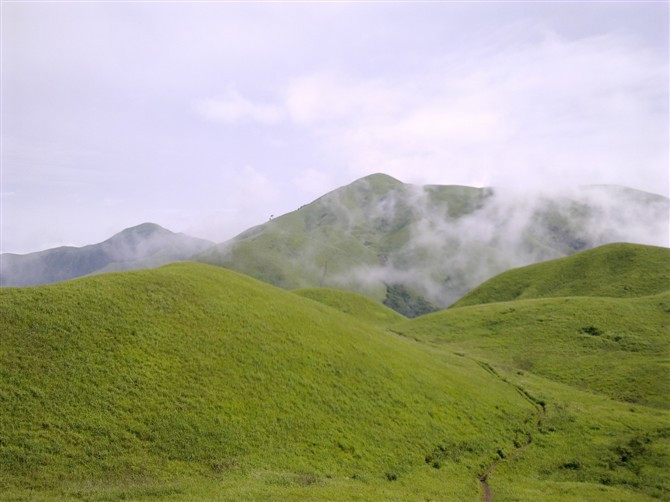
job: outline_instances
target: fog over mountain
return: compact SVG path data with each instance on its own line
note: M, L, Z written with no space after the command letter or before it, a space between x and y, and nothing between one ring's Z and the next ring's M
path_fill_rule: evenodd
M668 246L668 218L669 200L665 197L618 186L592 186L540 191L431 185L423 186L405 184L386 175L379 174L369 176L332 192L299 209L248 231L203 253L196 259L229 267L285 288L324 286L352 289L391 304L398 295L411 303L423 298L437 307L445 307L485 280L507 269L559 257L607 243L619 241Z

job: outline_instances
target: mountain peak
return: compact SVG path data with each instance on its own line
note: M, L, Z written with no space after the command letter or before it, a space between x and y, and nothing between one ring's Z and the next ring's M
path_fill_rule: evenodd
M383 173L374 173L358 179L349 185L355 185L365 183L374 187L383 187L402 186L403 182L400 181L393 177Z
M129 235L129 234L141 236L146 237L156 234L171 234L174 233L157 224L149 222L147 222L131 227L124 229L116 235Z

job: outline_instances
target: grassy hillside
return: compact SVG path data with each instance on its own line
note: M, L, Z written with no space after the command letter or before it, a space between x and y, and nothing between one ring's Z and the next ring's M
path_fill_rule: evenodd
M453 305L455 307L521 299L570 296L627 297L636 297L655 294L670 289L670 249L658 247L619 243L602 246L564 258L511 270L501 274L479 286Z
M538 431L527 448L511 461L502 462L488 479L497 500L640 500L651 499L670 500L670 380L670 284L667 280L668 249L614 244L566 258L510 271L480 286L463 300L483 303L455 307L396 325L392 330L433 347L435 351L477 360L494 374L523 389L545 405L538 423ZM538 296L538 298L499 301L518 297ZM563 293L573 296L550 298Z
M586 187L555 193L518 193L494 189L457 186L418 186L406 184L383 174L374 174L329 193L309 204L248 231L197 256L197 260L233 269L286 289L325 287L353 290L392 307L404 315L412 317L447 306L484 281L510 268L564 256L606 243L621 241L668 245L668 198L619 187Z
M637 297L578 296L583 286L572 281L570 297L545 297L458 307L410 320L354 293L322 289L288 292L222 268L181 262L154 270L95 276L50 286L0 289L0 492L5 500L482 500L483 475L495 501L670 500L670 387L667 379L670 357L670 292L657 268L634 266L623 274ZM615 284L622 266L607 268L601 254L619 249L613 256L656 256L657 248L612 246L579 255L584 271L602 270L589 293ZM542 291L560 260L539 265L529 277L525 291Z
M0 489L5 500L73 499L102 500L159 498L188 499L382 499L391 500L438 499L478 500L481 496L477 475L502 452L514 451L514 441L531 431L535 407L512 387L467 358L441 354L320 303L214 266L180 263L149 271L109 274L35 288L4 288L0 293Z
M389 326L406 320L404 316L385 306L357 293L341 290L336 290L324 288L306 288L292 291L298 295L316 301L329 306L339 311L353 316L357 319L366 321L381 326Z
M91 274L123 270L150 268L185 259L212 246L212 242L182 234L176 234L153 223L145 223L122 231L103 242L78 248L66 246L23 255L3 253L0 260L0 286L30 286L58 282Z
M670 291L656 295L631 299L576 297L522 300L449 309L396 326L395 330L419 340L445 344L455 351L463 351L474 356L493 360L499 365L533 373L581 389L600 393L620 401L638 403L670 409L670 380L664 377L670 373Z

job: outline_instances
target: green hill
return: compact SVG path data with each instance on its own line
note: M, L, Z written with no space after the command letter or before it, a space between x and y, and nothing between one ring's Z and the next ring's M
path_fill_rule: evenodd
M392 328L418 340L447 344L453 349L493 361L499 365L533 373L580 389L600 393L620 401L638 403L670 409L670 381L665 376L670 373L670 292L634 299L575 297L521 300L447 309Z
M619 243L602 246L595 249L582 252L569 257L510 270L501 274L479 286L453 305L455 307L521 299L574 296L620 297L636 297L655 294L670 289L670 249L658 247Z
M353 316L357 319L367 321L380 326L390 326L407 319L395 311L381 304L359 294L353 292L323 288L309 288L292 291L294 293L329 306L339 311Z
M670 383L667 378L670 368L670 291L656 295L634 298L565 297L510 301L449 309L393 326L394 331L432 347L437 353L454 354L477 361L496 375L526 392L542 403L544 412L538 422L538 432L523 452L499 464L487 479L496 500L554 501L627 500L670 500Z
M406 184L383 174L375 174L361 179L327 194L311 203L243 233L231 240L210 248L195 258L200 261L230 268L286 289L325 287L352 290L384 303L406 316L413 317L448 306L485 280L513 267L561 257L606 243L623 241L667 245L669 201L664 197L615 186L592 186L552 193L528 192L520 193L502 189Z
M395 317L380 307L363 306L363 317L375 317L375 325L300 296L220 268L199 264L179 263L153 270L100 275L53 285L0 290L0 489L4 499L73 499L104 500L158 498L195 499L367 499L410 500L415 498L473 500L480 498L477 477L501 452L513 451L515 438L531 432L535 407L513 388L468 359L441 354L377 328L377 313L383 312L382 323ZM352 298L319 292L315 295L340 308Z
M538 435L533 436L533 443L511 462L503 462L488 479L498 500L640 500L651 499L670 500L670 380L670 284L667 280L668 249L643 246L610 245L566 258L509 271L477 288L463 300L483 303L463 306L459 303L451 308L392 326L393 331L432 347L437 353L456 354L479 361L493 373L529 393L545 404ZM606 488L618 487L639 492L635 496L607 492Z
M22 255L7 253L1 254L0 265L0 286L30 286L58 282L97 273L157 267L172 262L184 260L212 246L212 242L172 232L158 225L151 223L146 223L124 230L100 243L77 248L65 246Z
M570 283L571 296L524 299L451 308L410 320L354 293L322 289L288 292L225 269L194 263L179 263L152 270L99 275L48 286L0 289L0 492L5 500L481 500L484 488L500 501L670 500L670 386L667 379L670 357L670 290L655 266L641 267L664 250L641 246L609 246L576 256L584 270L601 271L586 283ZM620 267L606 267L602 255L614 251L636 257L626 275L636 297L578 296L615 284ZM539 291L564 260L539 264L527 278L526 291Z

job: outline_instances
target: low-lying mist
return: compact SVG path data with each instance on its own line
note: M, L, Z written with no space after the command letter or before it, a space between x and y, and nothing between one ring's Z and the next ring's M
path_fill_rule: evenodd
M390 221L397 217L396 210L410 210L409 237L399 248L390 251L384 262L377 266L353 268L346 276L345 282L367 282L402 283L421 293L439 306L448 306L475 286L507 269L568 255L578 251L613 242L628 242L668 247L668 199L617 187L592 186L551 192L523 192L499 189L491 190L476 210L459 217L449 217L450 203L435 204L430 192L421 186L409 189L410 199L384 201L375 209Z

